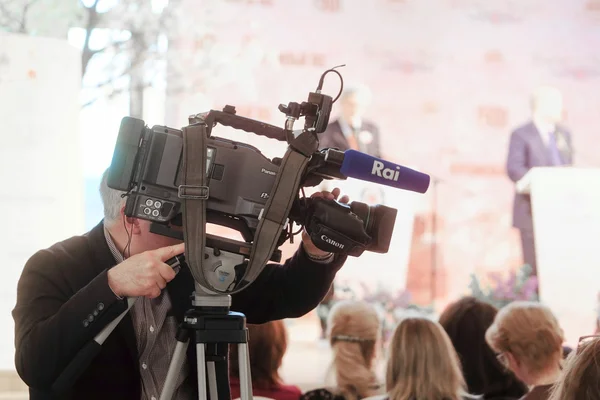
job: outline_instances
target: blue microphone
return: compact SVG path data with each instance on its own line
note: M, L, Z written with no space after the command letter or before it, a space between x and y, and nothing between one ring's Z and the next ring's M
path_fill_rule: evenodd
M339 172L345 176L397 188L421 193L425 193L428 189L430 182L430 176L426 174L369 155L355 150L345 150L343 161Z

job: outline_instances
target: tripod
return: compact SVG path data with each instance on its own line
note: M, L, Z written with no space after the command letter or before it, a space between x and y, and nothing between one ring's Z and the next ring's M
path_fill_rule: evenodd
M194 340L196 346L198 385L199 400L231 400L228 376L228 344L237 344L240 380L240 392L242 400L252 400L252 387L250 369L250 363L247 343L248 337L244 313L230 312L231 296L227 295L198 295L206 292L196 282L196 290L192 304L192 308L185 313L184 321L179 327L176 335L177 343L169 368L160 400L171 400L176 388L177 375L186 359L186 352L190 338ZM208 379L208 394L207 391L207 377Z

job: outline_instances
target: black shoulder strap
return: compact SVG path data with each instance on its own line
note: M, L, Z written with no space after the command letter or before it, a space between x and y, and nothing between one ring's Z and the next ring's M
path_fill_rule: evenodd
M212 288L204 274L203 263L205 251L206 231L206 202L209 197L209 188L207 183L206 168L207 149L206 144L207 137L206 124L197 124L183 128L183 158L182 167L183 183L179 187L178 196L182 199L183 207L183 220L186 261L195 280L202 286L206 288Z
M302 177L311 156L317 150L318 141L314 132L303 131L290 145L283 158L268 200L263 211L258 225L246 274L243 279L250 283L254 281L267 263L277 244L279 238L288 221L288 216L301 184Z
M305 131L292 142L283 158L268 200L261 214L248 264L241 282L252 283L262 271L276 248L280 236L288 221L288 216L301 184L303 175L313 153L317 150L318 140L313 132ZM182 167L183 183L179 187L179 196L182 200L184 213L184 239L186 244L185 257L194 278L202 287L219 292L224 292L213 287L206 278L203 266L206 241L206 202L209 197L208 179L206 175L207 137L206 124L196 124L183 129L183 162ZM235 289L226 293L231 294L242 290L246 286L238 285Z

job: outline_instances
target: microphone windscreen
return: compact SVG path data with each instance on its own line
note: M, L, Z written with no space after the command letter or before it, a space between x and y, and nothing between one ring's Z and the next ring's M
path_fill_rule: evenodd
M421 193L425 193L428 189L430 182L430 176L412 169L383 160L355 150L347 150L344 155L344 159L341 166L340 171L344 176L402 189Z

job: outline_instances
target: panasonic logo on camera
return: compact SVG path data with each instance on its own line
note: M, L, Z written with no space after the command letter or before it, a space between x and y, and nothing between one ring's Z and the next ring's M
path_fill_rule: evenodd
M271 171L264 168L261 168L261 172L269 175L275 176L276 174L276 172L275 171Z
M321 237L322 240L327 243L340 249L343 249L345 246L342 244L330 238L323 234Z
M389 168L384 168L384 163L380 161L374 161L371 174L382 178L388 180L394 181L398 181L399 177L399 172L400 166L396 166L396 170Z

